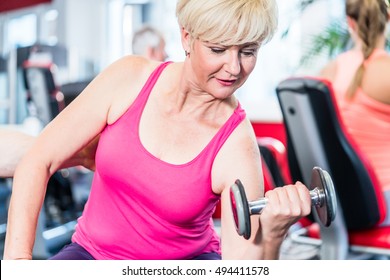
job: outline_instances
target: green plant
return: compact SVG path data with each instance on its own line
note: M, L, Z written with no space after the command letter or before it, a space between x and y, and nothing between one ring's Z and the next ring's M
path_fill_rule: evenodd
M313 59L321 55L325 55L329 58L332 58L351 47L353 43L350 38L350 36L346 25L342 19L335 19L329 23L329 25L324 28L322 32L313 36L309 39L309 43L300 60L300 65L307 65L311 63Z
M317 57L325 55L329 59L330 59L336 56L340 53L352 47L353 43L350 37L346 23L345 18L335 18L318 34L311 36L308 41L307 47L300 59L300 66L309 66ZM302 15L309 6L322 0L302 0L299 4L299 14ZM389 32L386 42L386 48L390 51L390 34ZM289 28L288 28L282 33L282 37L288 36Z

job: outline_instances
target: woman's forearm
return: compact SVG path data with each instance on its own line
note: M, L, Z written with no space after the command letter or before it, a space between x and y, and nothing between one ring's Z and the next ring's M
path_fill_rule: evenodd
M14 177L15 171L17 166L23 157L32 146L36 138L36 137L17 131L5 129L0 129L0 177L5 178ZM95 170L95 154L99 138L98 135L94 140L89 143L85 148L68 159L62 164L61 168L66 168L81 165L91 170Z
M0 177L13 177L17 166L21 159L31 147L34 143L35 137L31 136L27 134L16 131L11 130L1 129L0 132Z
M269 260L274 260L279 259L280 255L280 249L282 242L283 241L279 241L267 242L263 241L262 248L263 246L263 257L260 259Z
M43 165L35 164L31 164L31 161L23 159L16 170L14 180L8 216L7 229L4 252L4 259L31 259L35 239L35 235L38 218L43 202L45 194L47 181L50 176L48 168Z

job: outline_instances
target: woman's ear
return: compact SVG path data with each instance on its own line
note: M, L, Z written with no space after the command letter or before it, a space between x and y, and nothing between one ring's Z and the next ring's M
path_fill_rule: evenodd
M350 33L355 32L356 32L356 25L357 25L356 21L352 18L348 16L347 17L347 22L348 30Z
M145 51L145 56L150 59L154 59L154 48L150 46L148 46Z
M184 50L185 51L189 53L190 52L191 44L191 36L187 30L183 27L181 27L181 36L182 46Z

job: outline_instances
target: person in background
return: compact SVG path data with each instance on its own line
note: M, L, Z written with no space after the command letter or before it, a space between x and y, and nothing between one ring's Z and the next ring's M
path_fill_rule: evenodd
M390 83L388 76L390 69L390 56L385 49L386 34L386 25L389 20L389 0L346 0L346 6L347 24L354 46L351 50L344 52L331 62L321 71L320 75L332 83L342 120L348 132L368 159L377 176L387 201L388 209L390 209ZM389 213L382 225L390 225L390 217Z
M42 203L48 178L70 158L100 134L95 158L96 168L89 198L77 225L71 243L51 259L277 259L281 245L291 225L311 212L311 201L308 189L300 182L266 192L268 203L260 215L251 217L252 235L248 241L237 234L230 204L230 187L238 178L242 181L249 201L264 196L264 190L259 151L252 126L234 94L245 82L255 67L260 46L271 38L277 26L277 8L275 0L178 0L176 10L185 57L183 62L161 62L138 56L126 56L115 62L97 76L79 96L48 124L18 165L15 174L9 212L4 254L4 259L31 259L38 216ZM212 217L216 204L222 200L221 239L214 229Z
M165 61L168 57L165 49L166 43L163 35L156 29L149 25L145 25L135 32L133 37L132 44L133 54L137 55L141 55L153 60L161 61Z

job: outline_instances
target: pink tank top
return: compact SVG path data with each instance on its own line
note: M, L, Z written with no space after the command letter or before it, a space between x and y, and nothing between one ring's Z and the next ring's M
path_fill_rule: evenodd
M228 120L220 129L204 149L190 162L178 165L167 163L156 158L143 147L139 137L139 124L142 113L151 91L159 76L168 63L162 63L151 75L134 102L116 122L107 126L102 133L96 155L96 167L90 195L83 214L79 219L72 241L76 242L82 246L97 259L190 259L203 253L212 252L220 253L220 242L213 226L212 215L220 196L213 193L211 185L211 171L213 162L218 152L228 137L245 117L245 112L238 106Z
M357 90L352 101L346 100L345 95L348 87L357 69L360 65L363 59L362 53L355 51L349 51L340 56L337 60L337 76L333 84L341 115L347 130L370 162L377 176L383 191L390 191L390 105L382 103L372 98L363 92L361 88ZM384 50L376 49L367 61L367 63L380 56L388 54Z

